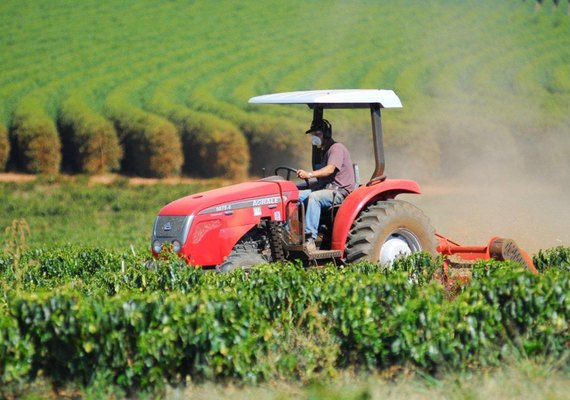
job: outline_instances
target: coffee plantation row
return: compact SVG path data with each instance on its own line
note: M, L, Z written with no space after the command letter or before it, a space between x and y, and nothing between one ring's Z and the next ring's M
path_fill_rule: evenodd
M570 249L561 247L539 252L534 258L541 275L534 275L514 264L493 262L476 264L471 284L442 286L436 278L442 262L420 253L399 261L389 270L367 263L310 270L293 263L260 266L247 273L216 274L186 267L177 258L153 261L144 256L71 246L57 248L5 253L0 260L0 396L14 396L40 375L58 389L70 384L88 386L96 382L113 385L129 393L162 391L166 385L183 385L189 382L218 381L260 382L277 378L303 381L335 375L339 370L382 371L413 370L431 374L452 369L463 370L499 365L503 360L521 357L562 357L570 352Z
M510 150L507 132L533 146L532 166L549 164L568 151L567 147L551 145L570 123L566 106L569 102L570 19L564 5L546 1L538 12L533 1L522 2L514 0L469 2L408 0L395 3L374 1L330 3L326 1L271 2L240 4L226 0L214 2L165 2L124 0L119 8L114 1L32 0L23 5L18 0L3 0L0 9L0 52L0 168L35 173L120 171L129 174L158 177L182 173L193 176L238 178L281 163L296 165L304 160L302 133L310 122L310 113L303 107L252 107L247 104L248 97L271 92L325 88L392 88L403 98L404 110L389 114L386 139L391 146L401 146L430 171L460 155L448 147L488 143ZM334 115L335 133L344 133L352 140L365 132L369 122L365 114L362 121Z

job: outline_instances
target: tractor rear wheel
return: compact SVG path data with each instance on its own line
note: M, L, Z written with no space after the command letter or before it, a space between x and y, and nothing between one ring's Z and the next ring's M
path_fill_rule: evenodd
M399 257L422 251L435 255L437 243L435 231L429 220L421 210L407 202L399 200L378 201L365 209L353 223L348 238L345 252L347 262L367 261L376 262L388 266Z

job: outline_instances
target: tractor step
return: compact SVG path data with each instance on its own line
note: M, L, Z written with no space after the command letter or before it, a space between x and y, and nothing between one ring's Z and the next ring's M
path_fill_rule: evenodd
M314 250L316 251L308 252L306 253L309 259L317 260L318 259L329 259L340 258L341 256L341 251L339 250Z
M284 248L289 253L292 258L301 258L311 262L315 265L318 265L324 261L329 260L337 266L337 260L341 259L342 253L340 250L325 250L317 249L312 251L308 251L307 247L301 244L297 244L295 245L285 245Z

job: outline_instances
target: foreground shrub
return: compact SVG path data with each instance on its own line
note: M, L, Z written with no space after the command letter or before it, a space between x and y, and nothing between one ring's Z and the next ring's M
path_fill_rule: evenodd
M504 346L517 355L522 353L525 357L544 356L559 357L570 350L570 296L570 276L567 272L554 268L548 270L541 276L534 275L526 271L510 271L504 268L497 268L488 278L475 282L468 289L468 293L479 293L494 310L493 318L501 323L505 341Z
M92 249L73 246L65 246L50 251L39 249L28 251L19 257L18 266L20 271L19 275L13 274L15 261L13 256L0 257L0 275L4 284L22 287L26 291L34 292L39 290L54 289L71 284L82 288L84 294L93 295L97 294L111 296L130 291L145 292L163 292L174 291L184 293L200 290L200 283L206 278L200 270L189 268L179 259L150 263L142 257L128 253L124 254L107 252L100 249ZM15 280L19 277L20 281Z
M560 246L545 250L541 250L533 257L533 261L538 271L543 272L550 268L555 268L564 270L570 273L570 248Z
M12 393L17 393L29 381L34 353L34 348L28 337L22 335L17 323L17 320L10 316L0 312L0 398Z
M270 337L270 327L263 315L263 311L249 299L241 299L235 295L206 290L190 295L175 293L171 295L126 293L109 299L102 297L85 297L74 291L66 289L51 293L22 295L12 303L11 310L19 324L22 337L27 337L37 350L32 361L32 375L40 371L57 385L77 380L88 384L96 372L105 372L113 377L113 383L129 388L143 389L163 385L166 380L175 383L184 382L187 376L193 379L208 379L231 378L255 380L264 372L256 368L258 357L262 355Z
M282 377L309 380L313 377L333 375L340 368L374 371L389 369L414 369L434 374L447 369L463 370L496 365L506 358L527 357L562 358L570 349L570 276L562 269L550 266L543 275L534 275L514 263L481 262L475 266L472 283L463 286L452 296L448 296L444 286L433 280L441 267L440 261L420 253L397 261L391 270L369 263L307 270L299 263L272 264L228 274L207 273L187 267L177 257L150 263L139 255L109 254L97 249L68 248L55 251L27 251L20 259L20 285L9 277L12 259L8 256L0 257L0 276L6 284L1 286L0 326L5 354L13 354L6 364L26 365L12 380L13 385L32 379L40 372L57 387L73 381L88 385L104 378L128 392L161 389L167 382L176 385L187 381L222 380L254 382Z

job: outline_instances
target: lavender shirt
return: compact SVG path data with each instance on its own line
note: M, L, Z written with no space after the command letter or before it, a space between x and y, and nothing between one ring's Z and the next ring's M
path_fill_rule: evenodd
M331 164L335 166L335 171L331 176L322 179L323 184L333 183L341 188L345 189L348 193L352 192L355 186L355 179L353 165L348 149L341 143L334 142L324 155L323 160L323 166L329 165Z

